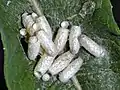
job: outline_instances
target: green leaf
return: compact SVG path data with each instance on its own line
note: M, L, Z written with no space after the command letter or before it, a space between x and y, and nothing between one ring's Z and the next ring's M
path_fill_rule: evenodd
M76 15L75 17L70 19L70 21L74 24L78 25L82 24L83 29L83 33L84 33L91 38L100 45L104 46L108 52L109 53L107 57L103 58L96 58L91 55L82 48L81 49L79 55L83 58L84 62L83 66L82 66L80 71L77 73L77 77L83 89L84 90L120 90L120 65L120 43L119 39L120 31L115 22L113 18L112 11L111 12L112 7L109 0L93 0L96 4L95 10L93 14L86 16L83 20L80 16L79 13L82 7L82 5L88 0L40 0L41 7L43 8L43 11L49 22L54 31L59 27L59 23L69 17ZM21 27L21 15L24 11L28 11L30 12L35 9L30 7L31 5L27 2L29 1L21 0L0 0L0 30L3 43L4 47L5 58L4 69L6 83L9 90L34 90L38 88L40 88L40 90L44 89L51 90L75 90L75 88L71 81L66 84L56 81L58 82L43 82L42 80L38 81L34 78L33 73L34 62L31 66L31 64L26 58L23 51L18 38L19 34L19 30ZM7 2L9 1L10 3Z

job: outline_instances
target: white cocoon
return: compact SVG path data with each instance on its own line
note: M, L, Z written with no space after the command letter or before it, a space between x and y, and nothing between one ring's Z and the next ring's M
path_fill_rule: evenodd
M49 74L45 74L42 76L42 80L45 81L49 81L50 77L50 75Z
M55 57L50 56L46 54L44 54L40 59L37 64L34 70L34 74L39 80L43 74L44 75L51 65L52 64Z
M72 26L71 31L70 29L69 42L70 50L72 54L77 54L79 50L80 46L80 44L78 40L78 38L81 34L81 30L80 26Z
M66 82L76 74L79 70L82 65L83 61L80 57L76 59L69 64L66 69L63 70L59 75L59 80L62 82Z
M73 59L74 55L69 52L71 51L68 51L66 52L57 58L49 69L49 72L53 75L57 74L64 69L64 68L68 66L72 59Z
M57 51L60 52L63 50L66 44L68 38L69 30L64 28L59 28L58 32L54 41L55 44L57 48Z
M91 39L85 35L81 35L80 42L81 45L93 55L97 57L101 57L105 56L106 52L106 50L100 46L95 42Z
M37 31L37 35L36 35L38 39L39 40L41 45L46 52L47 53L52 56L54 56L55 55L57 51L56 46L51 39L50 40L47 34L45 34L47 33L42 30L41 29L38 33Z
M61 26L62 28L66 28L67 29L69 25L69 22L67 21L62 21Z
M24 15L23 13L22 21L25 28L30 29L28 28L33 27L31 26L35 23L31 15L25 15L27 14Z
M28 49L28 56L30 60L35 60L36 57L39 53L40 46L40 42L37 40L36 36L33 36L29 38Z
M40 30L41 29L46 32L48 38L49 36L49 39L52 39L52 30L45 16L41 16L36 19L37 29Z

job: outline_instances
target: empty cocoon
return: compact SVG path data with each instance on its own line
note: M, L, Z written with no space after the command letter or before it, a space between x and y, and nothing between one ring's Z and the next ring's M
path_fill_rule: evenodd
M33 36L29 38L28 49L28 56L30 60L35 60L35 59L39 53L40 46L40 42L38 41L36 36Z
M66 44L68 38L69 30L64 28L59 28L58 32L54 41L55 44L58 52L61 52L64 48Z
M66 52L60 56L55 60L54 61L54 62L50 68L49 67L49 72L53 75L57 74L61 71L66 67L68 66L72 59L73 59L74 55L69 52L71 51L68 51Z
M23 28L20 30L20 34L23 36L25 36L27 33L25 28Z
M106 50L104 48L100 46L95 42L91 39L85 35L81 35L80 40L80 44L93 55L97 57L102 57L106 54Z
M77 54L79 50L80 46L80 44L78 40L78 38L81 34L81 30L80 26L72 26L71 31L70 29L69 42L70 50L72 54Z
M79 15L83 18L85 18L86 15L90 15L94 13L96 4L94 4L96 3L92 1L88 1L84 3L81 10L80 9Z
M68 28L69 24L69 22L67 21L62 21L61 26L63 28Z
M83 61L80 57L76 59L70 63L67 67L67 68L64 69L59 75L59 79L60 81L65 83L66 82L76 74L79 70L82 65Z
M46 74L43 75L42 78L43 81L49 81L50 77L50 75L46 73Z
M40 30L39 32L38 30L36 37L37 35L38 40L39 40L41 45L46 52L47 53L52 56L54 56L56 54L57 50L56 51L56 46L51 39L50 40L47 34L45 34L47 33L42 30Z
M39 80L43 74L44 75L51 65L52 64L55 57L50 56L46 54L44 54L40 59L37 64L34 70L34 74Z
M52 39L52 30L45 16L41 16L36 19L37 29L39 30L40 29L44 30L50 39Z

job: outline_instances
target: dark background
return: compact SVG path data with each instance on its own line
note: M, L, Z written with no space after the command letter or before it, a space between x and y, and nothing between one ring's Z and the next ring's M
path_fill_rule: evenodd
M3 58L4 54L3 52L4 52L2 43L1 38L0 36L0 90L7 90L7 89L4 77L4 71L3 73L4 67L3 69L4 61L4 56ZM120 28L120 0L111 0L111 2L113 6L113 13L115 20Z
M113 10L112 8L113 12L113 13L115 20L117 23L120 29L120 0L111 0L111 4L113 5Z

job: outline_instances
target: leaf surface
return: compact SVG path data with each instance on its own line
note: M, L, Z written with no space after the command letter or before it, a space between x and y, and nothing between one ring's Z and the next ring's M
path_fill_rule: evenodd
M120 31L115 22L113 18L112 11L111 12L112 7L109 0L93 0L96 4L95 10L93 14L91 15L86 16L86 18L82 19L79 14L80 10L81 10L82 6L87 0L40 0L40 3L44 13L48 20L54 32L59 27L59 23L64 20L65 20L69 17L76 15L75 17L70 19L70 20L73 24L78 25L82 24L83 29L83 33L84 33L91 38L100 45L102 45L108 52L108 56L104 58L96 58L90 54L83 48L81 48L79 55L83 58L84 62L83 66L82 66L80 71L77 73L77 77L83 89L84 90L120 90L120 52L120 43L119 39ZM50 90L75 90L75 88L71 81L70 81L66 84L60 83L59 81L55 82L50 81L50 82L37 81L33 75L33 71L34 63L31 65L29 61L26 58L23 51L18 38L19 34L19 30L21 27L21 14L25 11L33 12L31 11L34 10L28 2L29 1L21 0L1 0L0 3L0 30L3 43L4 47L5 58L4 69L5 77L8 89L11 90L35 90L39 88L41 90L45 89Z

